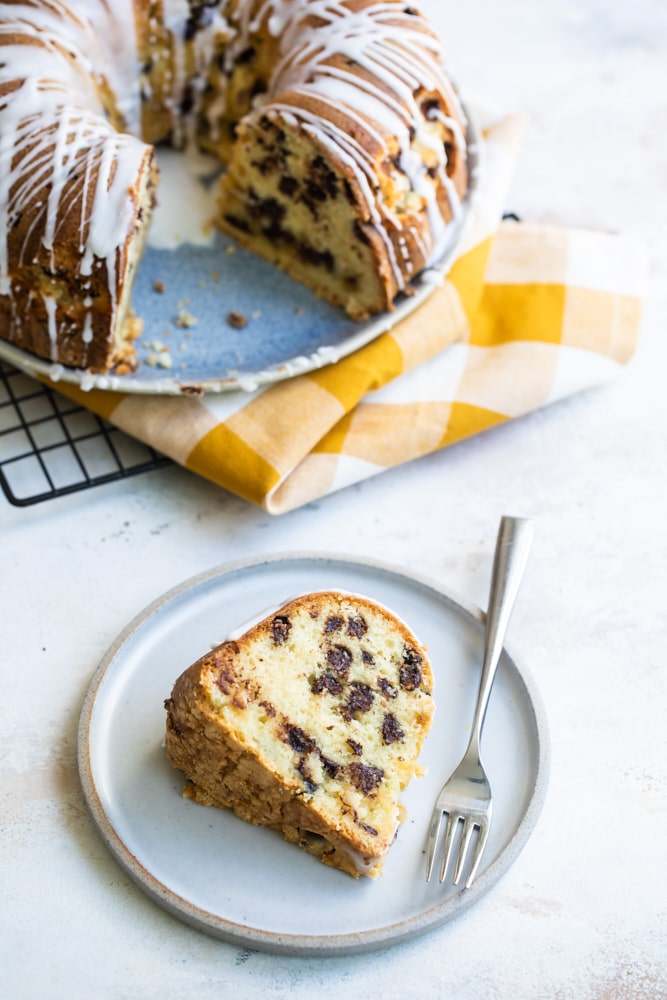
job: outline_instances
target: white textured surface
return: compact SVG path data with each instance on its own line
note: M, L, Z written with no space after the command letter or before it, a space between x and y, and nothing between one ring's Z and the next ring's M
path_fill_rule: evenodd
M20 511L0 501L0 620L2 628L2 819L0 828L3 992L14 998L267 997L357 997L558 998L562 1000L650 1000L667 996L667 877L665 873L665 681L667 565L665 438L667 433L666 340L667 9L661 0L560 2L471 0L458 4L427 4L444 31L451 62L464 89L532 118L509 206L525 218L622 231L647 241L651 257L652 282L639 354L617 381L276 520L176 468ZM347 960L288 959L237 950L191 930L163 913L127 881L99 839L84 808L75 765L76 724L84 692L104 650L135 613L165 590L199 571L234 558L293 549L351 551L416 567L484 605L498 515L514 511L538 519L534 554L511 628L511 644L536 675L550 719L553 763L549 799L535 833L513 869L477 907L449 926L395 949Z

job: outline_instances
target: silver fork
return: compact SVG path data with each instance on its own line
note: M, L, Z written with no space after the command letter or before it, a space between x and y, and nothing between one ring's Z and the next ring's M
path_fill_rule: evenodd
M466 865L475 828L479 831L464 887L469 888L473 881L488 837L492 813L492 797L490 785L480 757L480 739L488 702L501 653L507 628L525 569L532 541L534 526L532 521L524 518L502 517L497 538L485 628L484 654L479 689L470 739L463 758L438 795L431 820L428 838L426 879L430 882L443 816L447 816L440 868L440 882L444 881L453 855L457 829L462 824L458 855L452 884L458 885Z

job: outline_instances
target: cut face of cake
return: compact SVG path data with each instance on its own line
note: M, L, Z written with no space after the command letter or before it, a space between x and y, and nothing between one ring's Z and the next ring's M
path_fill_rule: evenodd
M367 598L338 592L319 592L296 598L201 658L179 677L167 702L166 749L170 762L190 779L185 794L199 802L233 810L242 820L280 830L285 838L329 865L354 875L378 876L404 815L399 797L412 776L419 773L418 757L434 712L432 671L425 650L406 625L391 612Z

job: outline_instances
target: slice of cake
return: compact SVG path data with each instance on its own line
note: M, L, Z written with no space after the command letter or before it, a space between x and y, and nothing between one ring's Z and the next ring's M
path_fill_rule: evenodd
M202 657L179 677L165 706L167 710L166 749L170 762L190 779L185 793L199 802L232 809L243 820L282 831L286 839L319 858L324 863L354 875L378 876L404 814L398 798L412 776L420 772L417 760L433 716L433 677L426 651L404 623L390 611L367 598L340 592L317 592L294 599Z

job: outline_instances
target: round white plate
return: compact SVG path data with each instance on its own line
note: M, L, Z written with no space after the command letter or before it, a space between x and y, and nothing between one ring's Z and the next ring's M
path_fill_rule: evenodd
M444 923L483 896L513 862L530 835L542 805L547 782L548 741L545 721L535 689L524 668L504 649L487 715L482 749L494 796L494 820L477 879L467 891L425 880L425 842L431 811L438 791L465 749L476 695L482 651L483 613L463 606L437 584L386 564L330 555L295 554L249 560L218 568L184 583L156 601L128 626L104 658L91 684L82 712L79 734L79 766L85 796L102 836L124 869L157 903L188 923L219 938L251 948L291 954L332 955L359 952L407 939ZM421 756L428 775L412 781L403 798L408 814L378 880L356 879L323 865L270 830L245 824L230 812L201 806L182 796L184 777L169 764L163 746L165 719L164 702L181 672L238 624L296 594L332 587L365 594L395 610L427 645L435 673L436 719Z
M235 390L250 390L331 364L371 342L419 307L442 282L452 263L472 215L471 209L479 186L481 148L476 127L469 116L469 155L470 181L460 218L450 225L448 244L440 260L419 274L410 285L410 296L398 296L393 310L359 323L350 319L343 310L330 305L278 269L219 233L209 245L182 244L170 250L147 246L139 264L133 290L133 307L143 322L143 332L136 344L139 368L125 375L97 375L45 361L0 338L0 357L25 372L83 387L139 394L197 394ZM232 310L244 314L249 324L239 330L230 326L225 319ZM178 328L177 318L184 310L197 320L191 329ZM171 360L170 369L149 363L164 354ZM156 281L162 282L165 290L161 295L153 289Z

